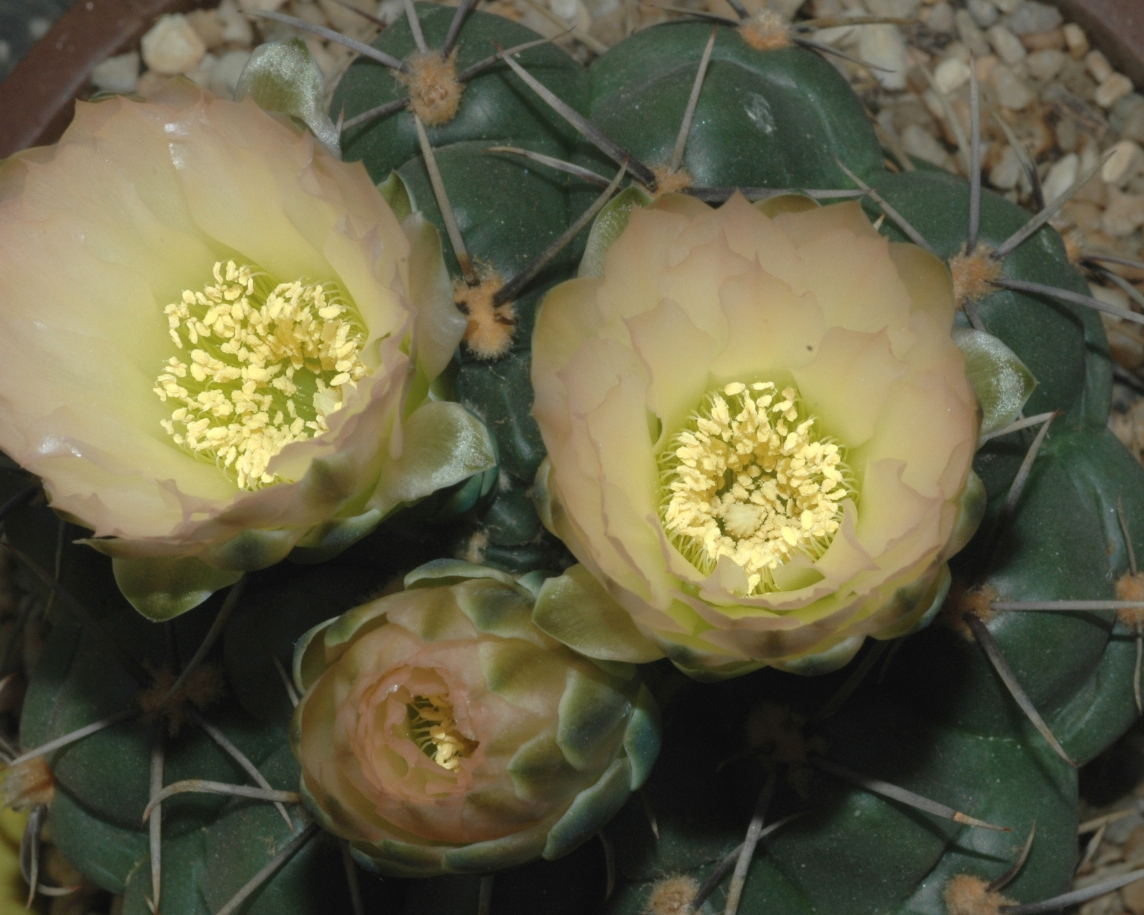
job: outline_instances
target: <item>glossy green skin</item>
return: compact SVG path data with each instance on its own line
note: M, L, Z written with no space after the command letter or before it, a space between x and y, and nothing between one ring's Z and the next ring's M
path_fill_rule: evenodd
M503 62L465 85L457 115L449 123L426 129L433 148L473 140L516 145L557 156L564 155L575 141L575 134L562 118L547 109ZM342 144L344 159L363 161L374 180L380 182L404 163L421 155L412 115L405 111L347 129ZM382 64L359 57L343 77L332 100L331 112L344 113L347 120L362 112L409 95L404 87ZM457 41L456 73L496 53L496 43L505 49L537 39L537 34L497 16L476 12L466 22ZM578 64L553 45L543 45L521 53L516 59L533 75L574 108L583 110L587 97L587 76ZM433 49L442 45L455 10L423 3L416 5L426 44ZM406 19L399 19L379 36L373 46L401 60L417 49Z

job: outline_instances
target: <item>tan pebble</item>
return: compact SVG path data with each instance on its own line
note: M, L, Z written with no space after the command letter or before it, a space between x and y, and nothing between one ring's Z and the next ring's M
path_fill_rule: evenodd
M1128 77L1120 73L1113 73L1098 86L1094 94L1094 101L1105 108L1109 108L1117 101L1133 91L1133 84Z
M212 50L224 42L223 26L216 9L210 10L194 10L186 14L187 20L203 42L208 50Z
M987 32L988 40L1000 59L1005 63L1011 66L1025 59L1027 52L1024 46L1014 33L1003 25L993 25Z
M311 24L323 27L329 27L330 23L323 10L315 3L308 0L294 0L289 9L289 13Z
M1102 180L1111 185L1122 187L1135 177L1144 161L1144 152L1138 144L1131 140L1122 140L1114 145L1109 152L1100 173Z
M993 187L1004 190L1010 190L1017 187L1022 175L1022 167L1016 151L1010 146L1006 146L1002 152L999 159L989 172L989 182Z
M1025 47L1031 52L1049 49L1062 50L1066 48L1066 40L1062 28L1056 28L1048 31L1021 36L1021 40Z
M250 22L239 10L236 0L221 0L217 10L223 33L224 42L250 47L254 38L253 28Z
M947 0L943 0L931 7L929 11L922 14L923 21L932 31L944 34L950 34L955 30L954 13L953 8Z
M899 91L906 88L907 58L907 45L902 31L896 25L869 25L860 30L858 49L860 59L879 68L874 71L875 77L886 90Z
M275 12L285 5L286 0L238 0L238 5L240 9L247 11Z
M979 83L985 83L989 80L994 68L998 65L999 60L996 55L990 54L977 59L974 64Z
M1075 152L1063 157L1051 166L1042 183L1045 202L1050 202L1060 196L1074 184L1080 172L1080 158Z
M1015 34L1021 35L1047 32L1061 26L1062 18L1060 11L1050 4L1033 0L1024 0L1014 11L1009 20L1009 26Z
M908 125L902 132L901 136L903 149L909 154L940 167L945 167L949 158L948 154L942 145L925 129L916 125Z
M140 75L135 89L136 94L146 99L155 91L169 81L170 77L154 71L146 71Z
M1144 915L1144 881L1139 881L1121 889L1120 893L1124 904L1133 915Z
M225 98L233 96L240 77L251 55L249 50L232 50L222 54L212 74L208 88L216 94Z
M1121 849L1125 860L1136 867L1144 863L1144 826L1137 826L1128 837ZM1133 368L1144 362L1144 348L1139 341L1135 341L1140 348L1139 359L1135 364L1128 367Z
M1098 84L1102 83L1113 74L1114 70L1105 55L1100 50L1093 50L1086 55L1084 59L1085 65L1089 72Z
M1126 292L1119 288L1089 283L1089 290L1092 297L1108 305L1125 310L1129 309L1129 298Z
M1003 107L1012 110L1024 110L1034 99L1033 94L1025 84L1010 67L999 62L993 69L990 75L990 81L996 91L998 103Z
M1085 201L1070 200L1063 208L1062 215L1067 221L1076 226L1087 236L1101 230L1101 223L1102 209L1095 204Z
M992 0L995 6L1004 14L1010 14L1014 12L1023 0Z
M317 0L320 8L334 28L340 30L359 30L369 25L368 20L333 0ZM368 0L346 0L347 3L355 8L372 14L377 12L377 4Z
M189 79L197 85L209 91L212 76L218 63L218 57L208 52L204 55L199 64L192 72L186 74Z
M939 90L946 94L950 94L969 81L970 77L970 70L968 64L957 58L951 58L942 61L934 70L934 80Z
M1046 82L1050 81L1056 77L1063 67L1066 59L1064 52L1058 49L1046 49L1036 51L1028 55L1025 62L1029 75L1039 80Z
M140 57L138 52L134 51L108 58L94 68L91 75L91 81L100 91L125 94L135 92L139 77Z
M1082 59L1088 53L1090 46L1086 35L1081 27L1073 23L1066 23L1062 29L1069 53L1075 58Z
M1117 328L1106 326L1110 353L1114 361L1122 367L1130 371L1134 370L1144 364L1144 343ZM1136 856L1128 859L1135 867L1144 864L1144 836L1132 853ZM1128 858L1128 845L1124 849L1125 858ZM1134 835L1142 830L1139 826Z
M1144 196L1124 193L1115 188L1109 188L1109 204L1102 217L1102 230L1113 238L1124 238L1144 224Z
M955 24L957 32L961 40L975 56L984 56L990 52L990 48L984 33L967 10L962 9L955 12Z
M188 74L195 70L206 52L205 44L183 14L162 15L141 39L142 59L149 69L164 74Z
M1063 153L1074 152L1079 147L1080 133L1077 123L1073 118L1065 116L1058 121L1055 131L1057 144Z

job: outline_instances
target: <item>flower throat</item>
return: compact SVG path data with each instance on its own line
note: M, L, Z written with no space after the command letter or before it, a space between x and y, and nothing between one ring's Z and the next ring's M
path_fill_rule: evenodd
M344 303L329 285L299 281L276 284L256 269L230 261L213 265L214 282L200 291L184 290L180 300L165 307L171 338L187 357L171 356L153 389L162 401L177 404L170 417L160 423L177 445L213 461L234 476L240 488L250 490L281 481L266 471L270 460L290 444L327 432L327 417L342 407L344 393L368 372L359 358L365 336L352 306Z
M825 551L840 526L843 500L856 497L851 474L839 444L813 430L818 418L807 414L792 386L779 391L770 381L747 384L735 382L709 393L660 455L661 497L659 511L668 536L685 558L704 574L711 574L721 557L728 557L746 572L749 594L776 590L773 573L797 552L816 558Z

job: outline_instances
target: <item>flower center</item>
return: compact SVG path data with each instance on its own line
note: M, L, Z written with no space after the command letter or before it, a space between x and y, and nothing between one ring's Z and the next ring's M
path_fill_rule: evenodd
M172 340L188 357L171 356L153 388L162 401L176 404L170 418L160 423L176 444L209 459L234 475L240 488L250 490L281 481L265 471L270 460L289 444L327 432L326 418L342 407L345 387L351 387L368 372L359 358L365 335L353 307L342 302L337 290L328 285L296 281L277 284L253 268L230 261L213 265L214 282L200 291L184 290L180 300L165 307Z
M842 501L855 495L850 472L839 444L814 431L817 418L806 413L793 386L778 392L773 382L746 384L734 382L708 394L659 457L662 491L660 514L669 537L684 556L704 574L710 574L721 557L729 557L747 573L748 594L776 590L772 573L798 552L817 558L825 551L841 523Z
M469 758L479 745L478 741L472 740L461 733L455 720L453 707L445 694L435 694L429 696L415 695L406 707L412 739L422 751L441 767L454 772L460 767L462 759Z

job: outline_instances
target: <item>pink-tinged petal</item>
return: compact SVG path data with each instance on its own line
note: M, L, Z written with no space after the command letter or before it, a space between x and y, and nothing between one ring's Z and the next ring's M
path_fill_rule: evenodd
M761 378L769 380L786 378L796 369L815 358L824 330L821 310L811 295L795 295L790 286L763 269L755 268L724 281L721 288L721 305L728 327L726 345L710 363L710 374L720 382L745 381Z
M892 357L888 336L884 333L862 333L833 326L824 333L813 360L792 371L807 409L821 420L820 432L829 435L848 448L857 448L871 437L895 382L906 374L908 368ZM852 465L858 475L862 470Z
M652 443L654 448L659 446L672 431L682 425L687 416L694 408L686 405L698 403L709 385L709 367L716 352L715 342L694 325L675 302L665 298L655 309L627 320L632 348L645 365L648 381L645 407L659 418L661 424L660 433ZM681 359L679 354L687 352L691 358Z

